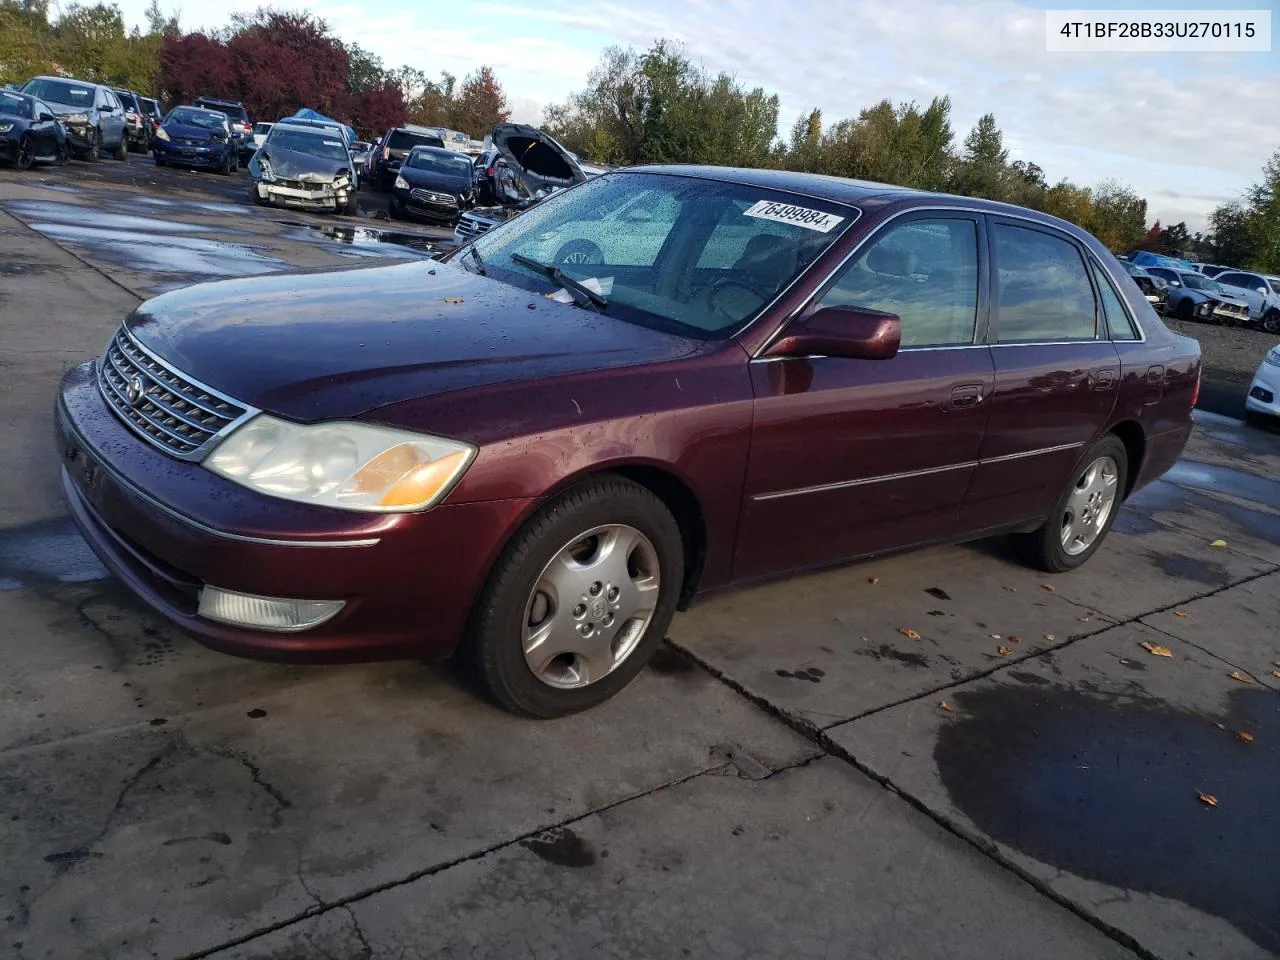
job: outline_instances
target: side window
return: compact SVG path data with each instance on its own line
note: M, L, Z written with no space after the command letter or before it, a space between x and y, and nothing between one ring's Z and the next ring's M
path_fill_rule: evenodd
M1097 308L1084 263L1076 247L1068 241L1040 231L996 223L993 233L998 270L996 295L999 342L1015 342L1095 339L1097 327Z
M1122 299L1108 276L1097 264L1093 264L1093 270L1100 294L1102 310L1112 340L1121 341L1139 340L1140 336L1128 311L1123 304Z
M901 318L903 347L972 344L975 328L978 292L977 221L966 219L921 219L894 226L863 249L819 300L821 306L855 306L895 314Z

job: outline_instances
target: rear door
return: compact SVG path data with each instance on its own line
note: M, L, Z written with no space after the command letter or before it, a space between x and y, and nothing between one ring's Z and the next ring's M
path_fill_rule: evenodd
M1121 378L1120 358L1105 329L1084 251L1073 238L1051 227L1027 221L989 217L993 289L989 337L995 369L995 388L978 467L962 513L961 534L972 534L1018 522L1044 518L1061 493L1073 466L1106 424L1116 404Z
M755 359L750 363L755 409L742 519L734 566L734 578L741 579L842 560L946 538L953 533L981 446L993 380L991 352L980 340L986 300L983 236L979 214L922 212L891 220L840 269L816 299L815 305L854 305L898 314L902 322L903 347L889 360L863 360L824 356Z

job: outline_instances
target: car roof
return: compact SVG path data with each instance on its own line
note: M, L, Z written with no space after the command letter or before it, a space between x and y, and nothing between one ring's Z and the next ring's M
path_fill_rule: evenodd
M334 131L338 129L335 125L329 124L324 124L307 121L301 122L290 120L282 120L274 123L273 128L282 128L291 129L313 133L319 133L325 130Z
M471 158L467 155L458 151L443 147L439 147L432 145L424 145L420 144L413 147L410 153L418 153L418 152L459 157L465 159L470 163Z
M170 112L181 109L202 113L225 118L220 112L193 105L185 104L181 104L174 107Z
M33 80L46 80L64 82L89 87L98 88L102 87L110 89L107 85L91 81L85 81L72 77L45 75L41 75L29 78L26 82Z
M223 100L218 98L201 96L196 98L197 102L214 103L221 105L241 107L244 105L238 101Z

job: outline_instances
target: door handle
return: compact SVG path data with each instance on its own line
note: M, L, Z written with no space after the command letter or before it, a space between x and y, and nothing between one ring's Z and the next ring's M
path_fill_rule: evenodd
M983 400L983 384L963 384L953 387L951 394L951 407L956 408L964 408L978 405Z
M1116 377L1116 371L1113 369L1100 369L1092 372L1090 378L1093 384L1093 389L1101 391L1109 389L1114 385Z

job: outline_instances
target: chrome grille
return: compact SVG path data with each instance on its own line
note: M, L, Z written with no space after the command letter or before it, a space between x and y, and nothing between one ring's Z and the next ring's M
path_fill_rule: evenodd
M122 325L99 362L98 381L103 398L124 423L155 446L180 459L198 460L219 436L257 411L179 373L142 347Z
M453 195L435 192L420 188L415 188L410 191L410 196L420 201L430 203L445 205L457 205L457 198Z
M470 240L488 231L494 224L489 221L474 217L469 214L463 214L455 227L455 231L461 241Z

